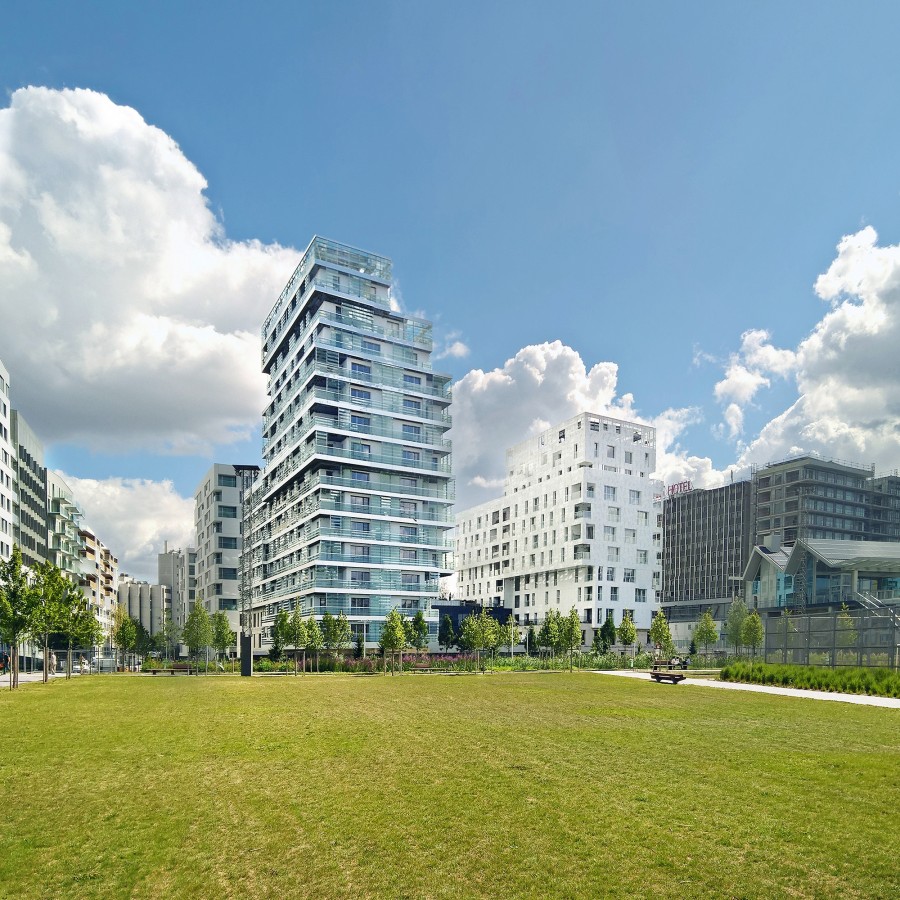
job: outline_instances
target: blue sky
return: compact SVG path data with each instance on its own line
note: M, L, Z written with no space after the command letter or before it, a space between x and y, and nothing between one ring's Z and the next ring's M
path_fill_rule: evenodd
M55 3L6 4L0 40L0 83L8 99L23 86L91 89L170 136L208 184L203 194L222 229L216 240L281 246L271 283L286 282L296 255L316 233L392 256L403 305L434 319L439 348L459 341L469 353L443 357L436 366L463 380L471 370L500 370L524 348L558 340L590 368L604 361L619 366L609 402L651 420L669 410L685 410L670 450L706 464L673 466L668 474L710 479L728 467L799 447L827 452L836 433L820 408L778 441L765 428L809 392L812 350L774 367L741 344L745 331L767 330L765 346L795 353L832 308L813 285L835 263L840 238L874 226L878 247L890 248L900 240L900 176L896 161L900 72L896 52L900 7L891 3L376 3ZM48 439L48 461L77 479L171 479L175 493L187 498L212 460L255 460L259 454L258 428L230 441L210 422L208 446L180 438L164 444L90 439L76 428L57 427L60 414L41 400L51 386L23 360L16 372L18 335L0 330L0 357L9 367L26 416ZM891 439L871 414L832 454L890 467ZM259 324L278 293L248 299L241 326L218 322L214 297L201 304L208 322L224 333ZM457 442L483 437L502 467L502 449L532 424L522 416L520 426L460 429ZM720 388L734 356L756 379L753 389ZM489 467L486 449L459 483L462 498L481 499L467 484L479 465ZM843 302L848 286L835 276L834 303ZM131 418L119 414L108 432L128 430ZM73 392L70 409L85 401L85 390ZM831 409L835 422L861 417ZM79 313L94 315L88 292ZM14 305L17 296L9 289L0 302Z

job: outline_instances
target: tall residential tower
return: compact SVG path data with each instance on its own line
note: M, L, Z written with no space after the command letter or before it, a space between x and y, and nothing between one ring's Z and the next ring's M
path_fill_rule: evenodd
M435 636L437 621L431 610L445 566L453 491L449 440L450 376L431 371L432 325L399 312L391 293L391 260L315 237L263 325L262 368L268 379L269 402L263 418L264 468L247 498L253 525L248 550L253 561L252 591L256 652L264 646L275 613L299 606L304 614L344 613L368 643L378 642L385 617L394 606L409 616L422 609Z

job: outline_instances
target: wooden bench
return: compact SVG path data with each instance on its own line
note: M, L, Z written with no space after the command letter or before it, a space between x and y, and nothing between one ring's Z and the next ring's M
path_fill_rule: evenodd
M145 670L148 673L153 675L162 674L167 674L171 675L180 674L193 675L194 671L193 667L180 667L176 668L157 668Z
M651 678L659 683L666 679L675 685L686 678L685 671L687 667L685 663L656 663L652 666L651 673Z

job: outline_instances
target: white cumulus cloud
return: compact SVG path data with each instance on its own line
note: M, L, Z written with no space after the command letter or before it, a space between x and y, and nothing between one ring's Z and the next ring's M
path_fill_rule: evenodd
M183 452L244 438L258 421L264 402L264 383L259 370L259 327L297 261L297 251L279 246L229 241L204 196L206 180L166 133L146 123L135 110L116 104L105 95L87 90L58 90L30 87L13 92L9 106L0 113L0 350L13 381L14 399L45 442L66 441L101 450L145 449Z
M157 555L168 541L170 549L192 545L194 540L193 525L194 499L181 497L169 481L113 478L100 480L81 478L60 472L61 476L71 488L85 516L85 522L119 560L120 571L142 580L157 582Z

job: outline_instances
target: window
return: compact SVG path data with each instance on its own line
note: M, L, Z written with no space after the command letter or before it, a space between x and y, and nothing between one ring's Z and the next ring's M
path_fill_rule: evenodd
M217 483L219 487L237 487L237 479L235 475L218 474Z
M371 425L371 421L370 417L356 414L351 414L351 427L354 429L369 429Z
M401 561L406 562L417 562L417 550L401 549L400 552L400 557Z
M417 386L421 385L421 378L420 376L408 374L404 373L403 380L406 385Z
M401 540L408 541L417 539L417 527L413 526L401 525L399 529Z
M607 546L607 558L609 562L615 562L619 561L620 557L620 551L619 547L615 546Z
M617 602L619 598L619 588L616 586L612 586L610 589L610 602Z
M624 460L625 464L632 464L633 458L633 453L630 451L625 451L624 456Z
M237 518L237 508L234 506L219 505L217 514L219 518Z
M360 376L367 377L371 376L371 366L367 364L352 362L351 365L351 374L355 376Z
M370 530L370 523L368 522L353 521L351 525L351 530L355 533L368 533Z
M565 441L565 430L563 429L559 431L558 436L558 442L561 443Z
M624 570L623 581L627 583L634 583L635 579L635 570L631 568L625 568Z
M649 513L645 511L638 511L638 525L649 526Z
M614 486L604 485L604 500L611 501L616 501L616 487Z
M402 452L402 457L405 462L419 463L420 459L420 452L412 450L404 449Z
M421 426L404 423L402 426L402 433L405 438L412 440L421 440Z
M642 588L635 588L635 603L642 603L646 602L647 598L646 593L646 589Z
M616 529L614 526L610 526L606 525L608 526L604 526L603 534L604 540L609 541L614 541L616 538Z
M615 459L615 445L607 445L606 453L606 457L610 459Z
M645 550L637 550L636 557L636 562L639 564L646 564L648 561L648 552Z
M368 545L356 544L349 545L350 556L356 559L367 559L370 555L370 548Z
M221 549L237 549L238 545L238 541L237 537L219 536L218 539L218 547Z
M351 479L355 481L362 482L369 482L370 478L369 473L364 471L351 471Z
M632 529L626 528L624 537L625 543L632 544L636 542L636 530Z
M351 495L350 500L351 506L360 507L370 507L370 499L368 496L360 495Z
M351 390L351 398L358 401L369 402L371 399L371 391L353 387Z
M370 444L353 441L351 444L351 451L355 454L364 455L366 456L371 455L371 446Z
M415 516L417 512L417 506L416 501L400 500L399 506L400 514L404 516Z
M219 579L224 580L237 580L237 568L233 567L219 567Z
M615 580L615 567L607 567L606 572L606 580L611 581Z
M371 340L363 339L362 342L362 349L367 352L378 353L381 351L380 344Z
M641 492L637 490L629 490L629 504L639 504L641 501Z
M403 398L403 409L408 412L419 413L421 410L421 401L408 398Z

